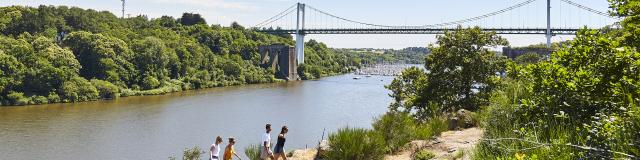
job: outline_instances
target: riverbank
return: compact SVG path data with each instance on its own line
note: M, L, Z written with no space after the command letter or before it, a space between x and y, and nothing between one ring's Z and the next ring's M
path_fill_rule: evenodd
M195 85L201 87L194 87L193 83L188 83L178 80L171 80L164 83L162 87L146 90L136 90L128 88L118 88L117 86L103 87L97 87L97 90L95 94L106 95L111 95L109 96L98 96L98 98L92 98L76 99L75 101L65 100L61 99L57 94L48 97L38 96L33 96L29 97L22 94L14 95L16 94L9 95L18 102L13 105L2 103L0 107L13 106L41 105L45 104L68 103L72 103L98 101L107 101L127 97L158 95L194 90L198 90L214 88L249 85L257 84L284 83L288 81L281 79L271 79L271 80L258 83L249 83L238 81L225 81L217 83L205 85ZM366 67L355 71L340 72L336 73L332 72L320 74L322 77L306 80L313 80L352 73L356 75L360 75L364 74L368 75L395 76L405 68L412 67L418 65L401 64L399 65L375 65L370 67ZM102 83L106 83L106 81L90 81L96 86L98 86ZM110 89L103 89L105 88L112 88Z

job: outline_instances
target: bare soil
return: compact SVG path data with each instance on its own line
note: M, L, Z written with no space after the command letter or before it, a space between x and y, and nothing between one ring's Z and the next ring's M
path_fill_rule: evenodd
M389 155L385 156L384 160L412 160L415 152L422 150L427 150L435 155L434 159L470 159L470 154L472 151L475 144L479 141L483 134L483 130L478 128L463 129L465 130L443 132L440 136L433 140L418 140L410 142L407 148L394 155Z

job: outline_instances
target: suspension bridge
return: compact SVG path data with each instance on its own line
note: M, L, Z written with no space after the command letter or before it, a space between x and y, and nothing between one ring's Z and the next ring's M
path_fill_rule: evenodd
M607 13L570 0L561 0L555 1L554 7L557 8L552 16L552 0L527 0L505 8L470 18L424 25L395 25L377 24L354 20L335 15L312 6L301 3L294 4L283 11L272 17L259 23L253 27L254 30L270 34L295 34L296 41L295 52L298 64L304 63L304 39L305 35L314 34L442 34L448 30L454 29L458 27L465 27L478 26L484 30L495 32L498 34L512 34L545 35L547 40L547 47L551 47L551 38L556 35L575 35L578 30L583 27L592 28L614 27L619 20L617 17L613 17ZM531 20L529 17L532 10L534 14L538 14L542 11L546 12L546 26L540 26L540 24L531 24ZM587 17L591 23L583 22L579 21L575 22L576 17L580 18ZM505 25L503 22L504 16L512 22ZM584 12L575 14L571 9ZM521 22L512 23L514 18ZM544 5L540 5L534 2L546 3ZM575 25L567 26L567 23L571 23ZM592 23L594 18L596 23Z

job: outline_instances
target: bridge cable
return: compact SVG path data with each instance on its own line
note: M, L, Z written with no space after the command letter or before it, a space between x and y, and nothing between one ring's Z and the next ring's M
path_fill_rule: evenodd
M350 22L365 25L378 27L393 28L421 28L440 27L461 24L486 18L501 14L524 6L536 1L538 0L528 0L526 1L518 4L493 12L479 16L474 17L466 19L448 22L436 24L417 26L394 26L375 24L368 23L351 20L342 17L336 16L331 14L315 8L311 6L307 5L309 8L313 10L331 17Z
M320 13L337 19L346 21L359 24L370 26L383 27L388 27L386 28L394 27L398 27L396 26L381 25L362 22L351 20L334 15L323 11L313 7L309 5L306 5L308 8L312 10Z
M279 17L277 17L277 18L270 21L266 23L261 25L262 26L254 26L257 27L263 27L274 22L279 20L292 13L298 10L291 10L287 12L288 13L283 14Z
M438 27L454 25L458 24L462 24L468 22L474 21L490 17L497 15L516 9L527 5L538 0L527 0L527 1L520 3L517 4L497 11L486 14L479 16L473 17L471 18L454 21L436 24L427 25L419 26L417 27ZM412 26L415 27L417 26Z
M270 21L273 19L280 16L281 15L286 13L288 14L287 12L296 6L298 5L296 4L294 4L283 11L272 17L255 25L254 26L254 27L258 27L266 25L270 23L274 21ZM267 23L268 21L269 23Z
M561 0L561 1L574 6L587 11L603 16L615 19L620 19L617 17L612 16L607 13L600 11L591 8L580 4L572 1L570 0Z

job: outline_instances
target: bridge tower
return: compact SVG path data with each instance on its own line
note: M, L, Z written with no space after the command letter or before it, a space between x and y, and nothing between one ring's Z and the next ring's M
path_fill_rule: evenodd
M547 44L546 42L547 48L551 48L551 40L552 36L551 29L551 0L547 0L547 28L546 32Z
M299 3L297 3L297 8L296 35L296 42L295 51L297 58L297 63L299 64L303 64L304 62L304 33L300 30L304 30L305 20L305 4Z

